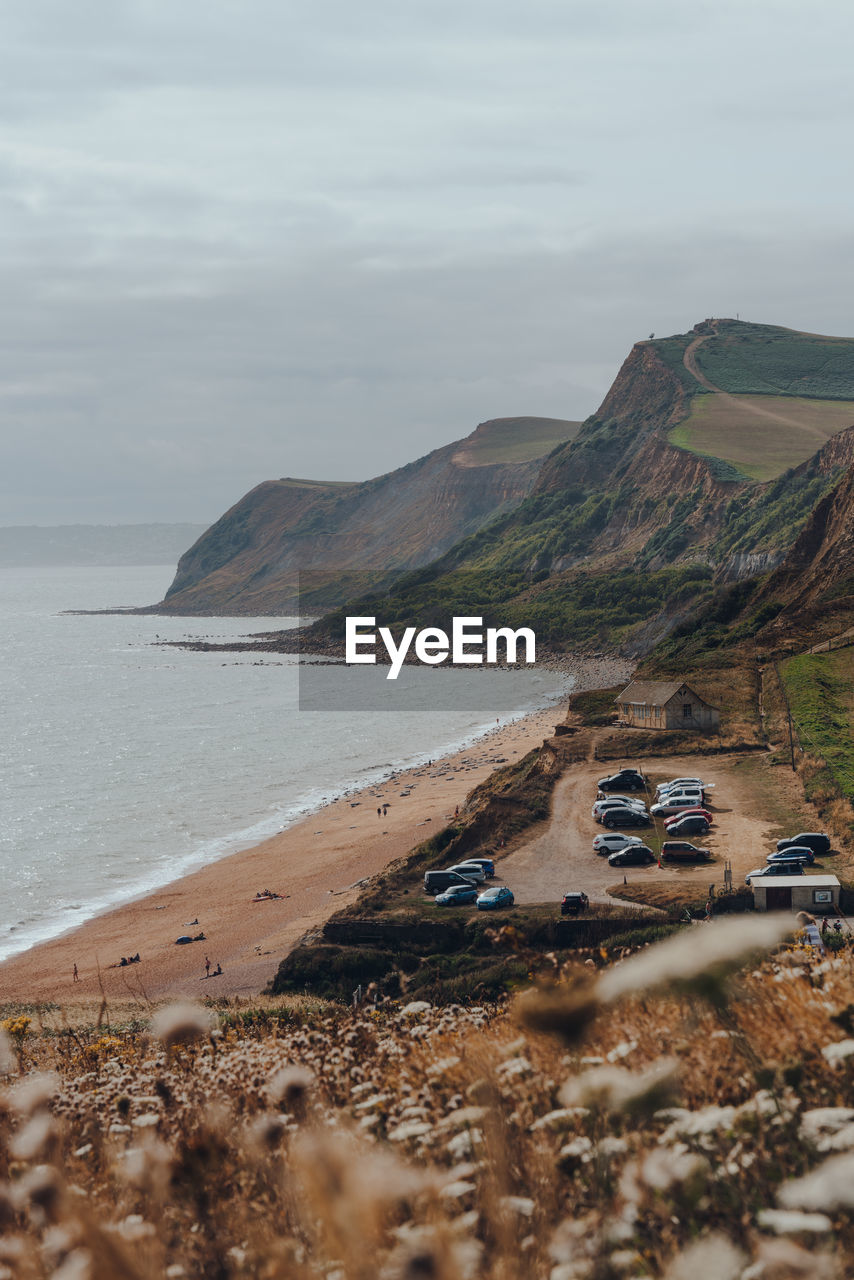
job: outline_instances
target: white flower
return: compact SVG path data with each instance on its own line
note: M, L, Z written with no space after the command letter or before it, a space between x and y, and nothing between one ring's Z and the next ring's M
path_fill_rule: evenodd
M741 1275L744 1265L744 1255L722 1234L716 1233L690 1246L675 1258L665 1274L665 1280L737 1280Z
M708 923L656 944L614 966L599 979L595 992L602 1003L609 1003L628 995L645 992L661 986L690 984L704 974L738 969L753 952L771 949L792 932L792 917L786 913L774 913L748 919L737 917Z
M854 1207L854 1154L845 1153L832 1156L807 1175L782 1185L777 1196L778 1202L782 1207L815 1211Z
M420 1000L410 1002L401 1009L401 1015L406 1017L417 1016L430 1011L433 1007L429 1002Z
M501 1198L500 1203L501 1207L520 1216L529 1218L533 1216L535 1205L535 1200L525 1197L509 1195Z
M708 1172L709 1166L705 1158L699 1154L691 1152L681 1143L676 1147L661 1147L650 1152L644 1158L640 1167L640 1175L646 1185L656 1190L664 1191L673 1185L683 1184Z
M588 1114L588 1108L572 1107L554 1110L535 1120L529 1127L530 1132L537 1132L545 1129L554 1132L560 1132L565 1131L573 1127L577 1119Z
M311 1070L299 1065L289 1065L280 1069L272 1078L268 1086L268 1092L271 1099L289 1111L304 1102L307 1094L314 1084L315 1078Z
M44 1158L52 1145L56 1142L57 1132L52 1116L47 1112L40 1112L30 1119L24 1127L10 1140L9 1150L14 1159L28 1161Z
M559 1092L560 1101L567 1106L598 1106L612 1111L631 1110L641 1107L661 1105L662 1096L672 1091L679 1066L678 1059L662 1058L644 1071L631 1071L617 1066L605 1065L595 1068L567 1081Z
M151 1024L152 1035L163 1042L168 1047L176 1044L189 1043L211 1034L217 1024L217 1018L212 1012L197 1005L186 1002L171 1005L158 1010L155 1014Z
M736 1116L736 1108L731 1106L721 1107L711 1105L696 1112L685 1112L676 1118L661 1137L660 1142L665 1145L680 1137L700 1137L721 1130L730 1130L733 1126Z
M433 1127L430 1123L421 1121L412 1121L399 1125L388 1134L389 1140L395 1142L401 1142L409 1140L413 1138L421 1137L431 1132Z
M854 1039L849 1038L838 1042L833 1042L823 1047L821 1051L823 1056L830 1064L834 1065L841 1062L854 1054Z
M609 1063L614 1063L629 1055L637 1046L637 1041L623 1041L613 1049L607 1053L606 1058Z
M808 1213L796 1210L770 1209L761 1209L757 1215L757 1221L759 1226L779 1234L786 1234L803 1232L820 1233L829 1232L832 1228L831 1220L823 1213Z
M59 1077L53 1073L37 1073L24 1078L9 1091L9 1099L13 1109L23 1116L32 1115L46 1106L59 1089Z

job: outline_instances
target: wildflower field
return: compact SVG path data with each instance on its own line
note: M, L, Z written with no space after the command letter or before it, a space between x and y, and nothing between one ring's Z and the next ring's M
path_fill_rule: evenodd
M275 1006L239 1017L231 1007L166 1006L131 1024L63 1024L62 1011L41 1028L37 1011L8 1016L0 1041L0 1278L103 1280L161 1277L263 1277L299 1280L605 1280L641 1276L699 1280L843 1279L854 1272L854 960L848 948L822 959L786 940L793 922L769 917L698 925L612 962L545 959L538 981L511 1004L436 1008L424 1001L370 1003L355 1011L337 1006Z

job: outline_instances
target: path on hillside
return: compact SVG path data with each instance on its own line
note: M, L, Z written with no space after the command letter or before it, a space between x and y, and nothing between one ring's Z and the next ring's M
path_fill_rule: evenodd
M815 654L823 652L827 652L854 644L854 627L849 629L815 645L804 651L807 654Z
M824 443L828 437L821 428L810 424L799 417L782 414L778 411L765 408L755 402L758 396L739 396L729 393L712 383L700 369L695 354L699 347L712 335L704 334L692 340L683 354L683 365L701 386L717 395L731 407L766 419L794 426Z

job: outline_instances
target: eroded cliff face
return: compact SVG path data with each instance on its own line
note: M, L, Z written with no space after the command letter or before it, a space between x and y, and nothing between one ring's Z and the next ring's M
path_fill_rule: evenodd
M831 491L818 503L791 549L765 585L761 598L783 603L789 616L774 623L769 631L784 629L791 617L800 611L818 611L823 605L828 612L842 610L854 612L854 464L851 464Z
M543 434L542 423L550 423L546 433L574 434L579 424L527 418L501 420L491 437L490 423L481 424L467 440L454 442L394 472L362 483L336 484L286 479L261 483L224 514L180 560L175 580L157 612L262 615L280 615L295 611L299 572L312 569L337 574L350 571L408 569L426 565L493 517L516 507L533 488L543 462L539 456L521 461L489 461L507 450L507 442L519 425L515 451L525 453Z
M623 474L637 451L650 436L662 435L687 412L690 397L683 382L664 362L651 343L637 343L632 349L599 409L583 426L576 439L556 452L544 465L534 493L547 493L610 481Z
M545 464L534 494L565 495L576 504L592 493L609 495L607 514L581 546L568 553L555 552L548 567L554 574L578 567L602 570L631 566L652 570L689 561L709 564L719 582L730 582L776 569L791 546L801 524L835 475L854 462L854 426L830 438L814 456L774 481L762 484L740 478L734 469L668 442L668 431L691 411L691 386L664 362L653 343L638 343L634 347L596 415L585 423L576 441L565 446ZM729 533L738 529L736 546Z
M582 546L566 554L557 549L549 568L555 573L576 567L614 568L641 562L646 569L686 560L712 560L710 548L718 534L729 502L750 482L719 479L708 459L670 444L666 433L690 411L691 394L684 380L663 361L653 343L636 343L597 413L585 423L577 439L554 454L546 463L533 493L556 497L565 493L568 503L579 503L592 494L609 496L607 515Z

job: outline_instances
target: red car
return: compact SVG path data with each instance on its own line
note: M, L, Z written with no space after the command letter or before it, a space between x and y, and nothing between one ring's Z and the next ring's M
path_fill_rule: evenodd
M700 806L694 808L682 811L669 817L664 820L665 827L668 828L682 819L687 816L702 816L710 824L714 822L714 817L710 811Z

